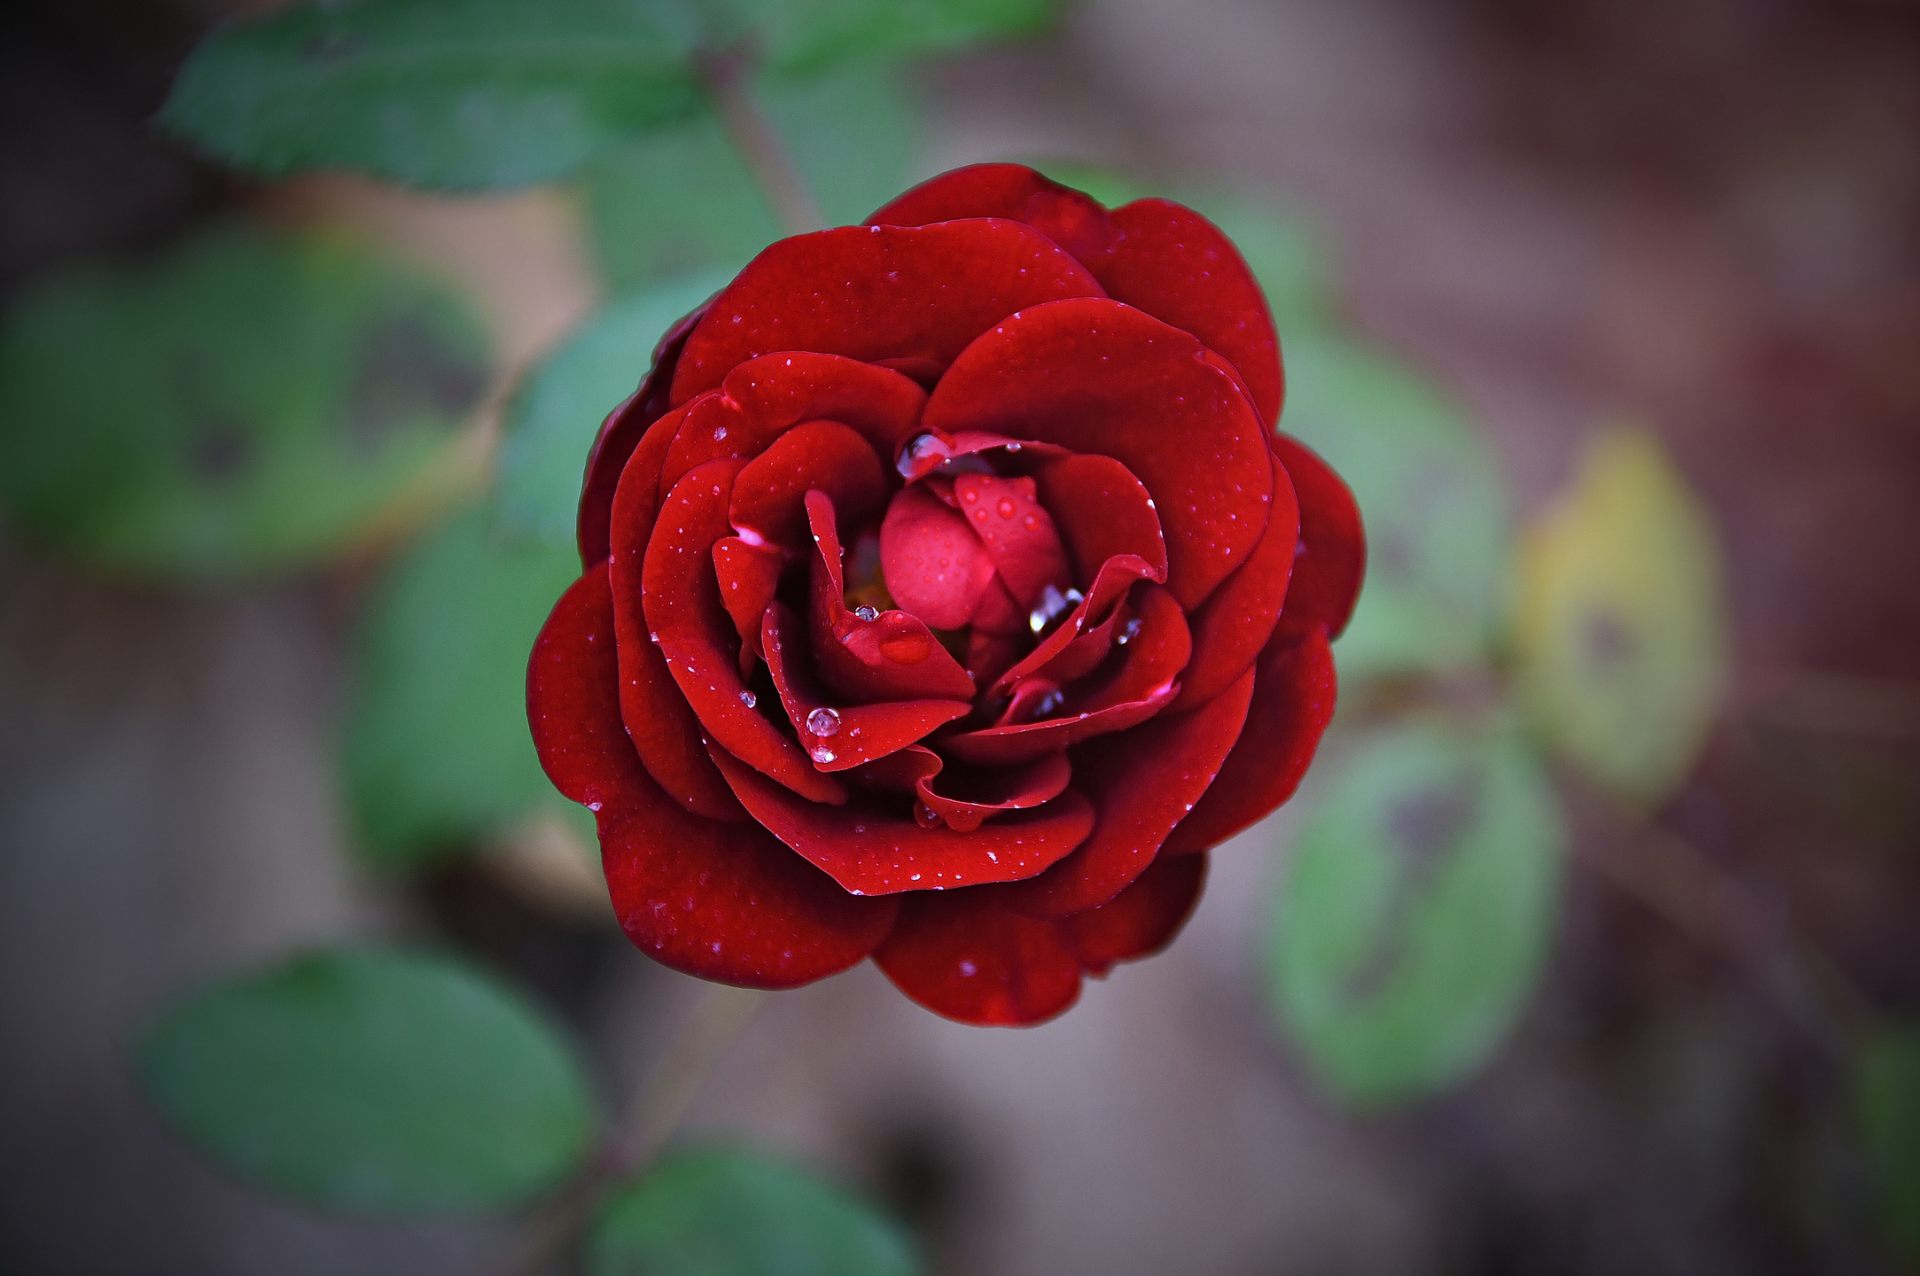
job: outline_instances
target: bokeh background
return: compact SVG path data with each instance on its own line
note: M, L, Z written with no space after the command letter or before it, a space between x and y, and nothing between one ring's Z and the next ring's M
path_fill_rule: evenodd
M761 1148L850 1184L912 1231L931 1271L967 1276L1061 1273L1898 1273L1920 1258L1920 591L1920 13L1900 0L1685 0L1666 6L1466 0L1084 0L1037 34L822 70L761 99L832 217L851 220L908 182L970 160L1024 158L1099 190L1176 193L1233 230L1273 292L1295 397L1284 421L1352 474L1374 532L1375 576L1342 656L1343 716L1297 801L1220 852L1201 909L1171 952L1093 985L1065 1018L1030 1032L968 1030L913 1008L868 967L768 1003L696 1094L682 1132ZM640 958L614 929L576 819L548 800L514 717L525 647L566 571L566 493L600 413L641 374L652 337L776 227L710 121L649 130L550 180L454 195L344 172L263 172L155 118L188 52L241 6L209 0L21 0L8 10L0 73L0 524L0 1269L24 1274L491 1271L525 1222L340 1220L257 1192L198 1157L138 1089L135 1047L184 992L307 946L378 937L459 953L543 1006L579 1040L594 1084L617 1102L695 1009L700 987Z

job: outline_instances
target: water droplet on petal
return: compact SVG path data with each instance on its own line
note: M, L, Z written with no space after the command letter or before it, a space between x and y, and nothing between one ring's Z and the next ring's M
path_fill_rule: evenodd
M809 751L811 758L817 763L823 765L833 762L836 756L831 749L821 745L813 748Z
M830 737L839 731L841 723L840 715L833 708L821 707L811 711L806 720L806 727L811 734L821 737Z
M1012 518L1017 508L1015 502L1010 498L1002 497L997 504L997 510L1002 518Z
M1124 646L1130 643L1140 630L1143 621L1138 617L1133 617L1128 620L1114 640L1116 645Z
M902 476L911 480L937 468L952 455L950 447L939 437L931 433L921 433L908 440L896 461L896 468Z
M724 441L728 435L728 427L722 423L714 427L712 434L713 439L717 442Z
M1044 587L1041 597L1029 614L1029 630L1036 636L1041 634L1085 599L1078 590L1069 589L1064 592L1050 584Z
M742 689L739 694L739 699L742 704L750 709L754 708L757 703L757 697L755 692L750 689Z
M913 814L917 824L922 828L931 829L938 827L942 822L941 817L923 801L916 800L913 810Z
M862 605L855 608L853 613L860 621L871 622L877 620L879 613L876 608L868 605Z

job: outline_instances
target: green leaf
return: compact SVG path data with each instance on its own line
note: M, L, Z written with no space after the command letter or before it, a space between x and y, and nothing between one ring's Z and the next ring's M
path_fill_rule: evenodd
M1627 799L1651 804L1677 787L1697 756L1720 700L1727 670L1722 566L1709 518L1650 434L1619 428L1595 437L1572 488L1527 535L1518 569L1515 634L1518 686L1545 737L1589 778Z
M492 510L495 527L507 537L566 547L572 545L585 463L598 428L609 412L635 390L651 365L653 349L671 325L699 305L727 281L727 275L706 273L614 300L575 331L527 376L507 408Z
M1369 545L1367 576L1353 620L1340 642L1340 668L1345 679L1456 669L1486 660L1500 630L1511 554L1508 505L1502 479L1483 437L1459 403L1439 385L1399 362L1326 330L1307 329L1282 334L1288 384L1280 425L1325 457L1351 486L1365 522Z
M617 289L645 284L688 269L718 265L735 272L764 246L787 233L713 114L703 112L674 127L657 131L611 152L587 174L587 205L593 245L602 272ZM849 69L829 77L799 82L761 79L755 97L781 138L829 224L856 224L904 187L917 142L919 108L895 70L879 67Z
M1866 1042L1855 1060L1852 1079L1853 1108L1872 1166L1884 1229L1892 1245L1909 1259L1920 1262L1920 1029L1905 1024L1880 1030Z
M459 188L511 187L563 177L609 144L694 111L702 95L691 57L710 35L695 5L654 0L359 0L355 3L303 4L236 23L215 33L189 58L160 116L170 130L226 162L269 177L312 168L348 169L418 185Z
M316 237L291 239L235 230L208 236L149 266L81 271L56 279L19 303L0 333L0 417L13 424L0 434L0 509L23 536L71 556L114 568L189 577L220 578L299 566L340 552L431 478L487 384L486 343L468 310L446 289L393 268L349 243Z
M853 60L886 58L895 59L954 50L980 43L1038 34L1050 26L1063 8L1062 0L750 0L747 7L754 14L758 46L770 64L791 71L817 71Z
M472 845L475 839L537 813L548 802L559 804L535 757L525 716L525 676L532 644L552 604L579 573L578 560L567 544L507 543L491 533L482 510L466 510L392 562L367 603L355 645L354 682L344 737L344 778L363 853L380 868L404 868Z
M1323 1088L1357 1108L1405 1101L1456 1083L1481 1066L1497 1049L1536 983L1550 942L1565 835L1557 803L1539 768L1512 729L1418 721L1366 741L1338 767L1306 816L1277 900L1265 954L1274 1010L1286 1035Z
M200 1150L248 1182L321 1209L384 1216L467 1213L510 1207L555 1182L582 1162L597 1120L593 1098L570 1048L520 998L468 967L440 957L370 948L342 948L298 957L213 987L176 1006L142 1043L140 1069L145 1089L164 1116Z
M703 1149L673 1153L611 1199L587 1239L585 1270L590 1276L617 1276L670 1273L674 1276L907 1276L920 1270L910 1242L898 1227L862 1202L797 1168L746 1151Z

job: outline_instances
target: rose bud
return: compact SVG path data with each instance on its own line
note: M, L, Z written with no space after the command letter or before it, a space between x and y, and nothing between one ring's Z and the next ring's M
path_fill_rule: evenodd
M1274 430L1284 389L1276 339L1264 297L1232 243L1195 211L1158 199L1108 209L1019 165L984 165L951 172L908 192L859 225L777 241L663 339L643 383L604 421L587 465L578 526L584 573L557 603L531 655L528 716L545 769L561 792L595 812L613 906L632 942L671 968L726 983L775 989L809 983L871 957L905 994L938 1013L970 1023L1034 1024L1071 1005L1084 977L1164 947L1196 904L1210 848L1272 811L1297 787L1334 708L1330 643L1352 611L1365 560L1359 515L1342 481L1305 447Z

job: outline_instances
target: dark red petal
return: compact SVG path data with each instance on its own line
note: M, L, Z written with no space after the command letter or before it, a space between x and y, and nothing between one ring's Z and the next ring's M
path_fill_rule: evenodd
M643 607L647 623L670 672L707 735L723 749L814 802L845 802L845 786L818 771L797 744L745 701L746 685L740 674L738 637L720 601L711 563L712 546L731 532L726 516L733 479L741 467L738 461L714 461L696 468L675 484L662 506L660 519L647 548L642 579Z
M879 614L872 621L862 620L846 607L841 547L831 500L823 493L811 493L806 502L811 532L817 551L812 562L809 619L817 671L828 687L855 703L918 697L971 699L974 683L921 620L897 608Z
M1281 362L1271 315L1260 287L1231 241L1206 218L1186 207L1161 199L1140 200L1113 210L1109 216L1119 246L1094 273L1111 296L1190 333L1233 365L1251 394L1261 423L1270 430L1279 417L1283 390Z
M1002 693L1026 677L1043 676L1060 683L1083 676L1107 653L1118 635L1113 632L1132 584L1141 580L1159 580L1154 568L1145 560L1132 554L1116 554L1102 565L1086 595L1042 640L995 679L992 689Z
M1072 584L1069 564L1051 516L1038 502L1036 484L1031 477L1005 477L988 473L966 473L954 478L953 489L957 505L988 553L1002 582L1019 605L1031 609L1047 586L1066 589Z
M1035 475L1039 499L1052 516L1080 584L1089 581L1109 559L1117 555L1134 555L1155 567L1154 579L1165 579L1166 551L1159 520L1149 493L1123 464L1106 455L1074 454L1045 464Z
M1258 660L1252 701L1241 736L1213 785L1167 839L1162 856L1209 849L1269 814L1292 795L1302 779L1333 713L1337 690L1334 663L1324 632L1317 630L1300 640L1276 637Z
M887 481L881 463L865 439L847 425L821 419L797 426L781 435L742 469L734 485L729 514L733 527L749 538L791 544L803 544L807 518L803 500L809 490L820 490L830 497L840 518L862 521L879 510L886 497Z
M929 751L935 766L917 779L914 786L920 803L955 831L969 832L990 818L1007 812L1036 808L1062 794L1072 777L1072 768L1064 755L1050 754L1023 767L995 769L964 776L946 767L941 759Z
M881 528L881 565L887 589L899 606L937 630L964 627L973 617L994 580L994 563L985 546L969 527L965 518L918 483L899 492L890 503Z
M1232 686L1194 712L1162 717L1133 731L1078 751L1074 764L1074 787L1094 802L1096 826L1080 848L1045 873L1007 888L1008 901L1016 908L1039 916L1061 917L1101 906L1121 893L1150 865L1170 831L1188 815L1214 782L1242 731L1256 677L1250 669Z
M859 360L914 359L945 367L970 341L1007 315L1049 300L1102 295L1098 283L1068 254L1043 235L1017 222L981 219L921 227L848 227L792 237L765 248L716 298L688 338L675 372L670 401L677 404L719 384L728 370L750 358L776 351L808 351L844 355Z
M733 622L741 643L743 678L750 674L753 662L747 657L759 655L762 618L775 599L785 562L785 555L774 546L750 542L738 537L727 537L716 541L713 548L714 572L722 603Z
M1266 532L1252 554L1190 618L1195 651L1182 677L1182 691L1174 709L1188 708L1211 699L1253 665L1275 629L1294 568L1299 521L1297 504L1287 472L1276 456L1272 463L1274 499Z
M943 173L898 197L866 219L872 224L914 226L966 218L995 217L1031 224L1091 268L1105 259L1113 247L1113 234L1104 208L1085 194L1049 180L1031 168L1015 164L994 163L973 165Z
M859 798L841 807L810 803L736 759L716 750L715 760L750 813L773 835L828 874L854 895L874 895L942 889L1021 879L1036 874L1065 856L1085 837L1094 819L1090 804L1070 789L1042 808L990 821L974 832L961 833L945 827L925 828L907 816L887 814Z
M1266 435L1232 372L1191 336L1128 306L1105 299L1081 299L1036 306L1009 317L966 349L934 390L926 408L925 425L952 433L975 430L1049 441L1073 451L1102 453L1118 459L1154 495L1169 557L1168 586L1185 606L1196 606L1253 550L1266 526L1272 479Z
M943 750L950 756L980 765L1002 765L1033 760L1044 753L1059 751L1092 737L1126 729L1147 720L1170 703L1178 691L1177 676L1190 654L1190 640L1182 611L1164 587L1149 584L1139 591L1139 617L1142 623L1111 674L1076 684L1053 716L1027 722L1009 721L952 735L943 740ZM1022 708L1017 696L1012 711Z
M529 720L542 764L562 793L596 811L606 873L616 915L635 944L674 969L709 979L760 987L791 987L843 970L871 952L894 924L895 901L854 899L757 827L714 823L686 813L653 783L630 746L615 702L618 679L608 575L604 565L590 571L562 596L533 647L528 680Z
M1365 572L1366 548L1360 513L1347 486L1324 461L1296 440L1282 433L1273 439L1273 448L1287 469L1294 487L1300 512L1300 533L1298 555L1278 629L1282 636L1298 637L1323 626L1330 637L1338 637L1351 617Z
M938 895L919 894L906 898L892 933L874 954L876 964L910 999L948 1018L979 1025L1025 1025L1041 1022L1065 1010L1076 998L1081 980L1081 960L1060 923L1030 918L1009 909L997 900L997 892L972 890Z
M831 772L848 770L916 743L940 726L964 716L971 709L968 701L945 699L894 700L862 705L830 705L814 682L805 660L796 658L806 647L806 634L799 617L783 604L776 604L767 610L763 623L762 648L784 708L802 744L819 768Z
M1064 920L1062 926L1087 972L1103 976L1115 962L1146 956L1169 943L1192 912L1204 884L1207 856L1200 855L1159 859L1128 888L1106 905Z
M1140 200L1109 212L1091 198L1017 164L982 164L945 173L898 197L867 220L880 225L918 225L971 217L1000 217L1025 222L1042 231L1086 265L1109 295L1191 333L1236 366L1268 428L1277 420L1282 394L1282 375L1272 320L1259 285L1226 235L1196 212L1165 200Z
M693 813L717 820L745 820L745 813L713 765L702 743L700 724L651 639L642 605L642 582L646 545L655 523L658 467L676 428L678 414L668 414L634 449L612 504L608 561L620 658L619 707L634 746L652 776L667 793Z
M652 366L634 393L605 418L588 455L577 519L577 537L584 566L590 566L605 559L609 551L609 532L615 493L627 463L643 436L667 410L667 393L678 358L686 337L705 310L704 305L672 325L654 350Z
M804 423L825 420L839 422L867 441L876 455L890 463L904 441L915 432L926 394L915 382L895 372L839 356L794 351L756 358L728 371L716 394L691 400L662 467L661 490L665 490L694 466L718 459L751 459L769 448L782 434Z

